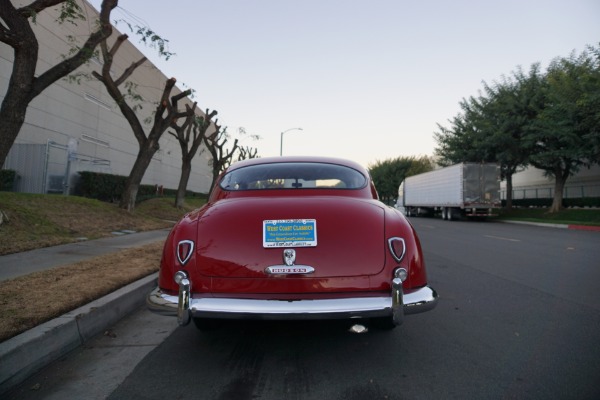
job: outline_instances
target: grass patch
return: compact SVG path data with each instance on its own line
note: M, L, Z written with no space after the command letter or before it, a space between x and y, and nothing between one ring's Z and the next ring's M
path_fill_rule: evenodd
M76 196L46 195L0 192L0 209L10 218L0 225L0 255L20 252L37 248L73 242L82 237L90 239L111 236L113 231L126 229L140 231L168 228L186 213L203 205L206 200L195 198L187 200L183 209L174 208L174 197L165 197L149 199L138 204L134 213L129 213L113 204ZM141 247L123 250L118 252L0 282L0 342L86 304L139 279L158 271L163 243L158 242Z
M174 207L175 201L175 197L162 197L158 198L154 198L143 201L136 205L135 213L147 216L153 218L157 218L166 221L176 221L180 219L184 213L188 212L201 207L206 201L205 199L195 197L187 199L185 201L183 209L178 209Z
M0 343L21 333L106 295L128 284L158 271L163 243L157 242L137 248L128 249L73 264L55 268L0 282Z
M144 231L168 228L185 213L201 206L205 200L191 199L182 210L174 207L174 198L156 198L147 200L139 204L134 212L130 213L113 204L76 196L48 195L5 192L0 192L0 210L7 215L9 220L0 225L0 255L13 253L77 241L81 238L94 239L113 235L113 231L125 230Z
M498 219L523 221L532 222L558 224L577 225L596 226L600 225L600 209L565 209L556 213L549 213L547 208L517 208L510 210L502 209Z

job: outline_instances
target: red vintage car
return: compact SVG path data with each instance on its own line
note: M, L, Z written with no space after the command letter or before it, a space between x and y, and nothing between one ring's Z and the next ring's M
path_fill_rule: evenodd
M438 294L428 286L425 265L419 240L413 228L399 211L380 202L374 185L367 170L355 162L325 157L279 157L253 159L235 163L221 174L206 205L184 216L171 231L164 246L157 288L148 295L147 304L152 311L168 315L177 315L179 324L186 325L192 320L199 329L211 326L218 319L368 319L381 327L390 329L402 323L404 315L431 310L437 304Z

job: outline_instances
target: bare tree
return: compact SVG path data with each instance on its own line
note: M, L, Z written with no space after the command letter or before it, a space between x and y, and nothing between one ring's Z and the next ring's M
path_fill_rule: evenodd
M75 0L37 0L16 9L11 0L0 0L0 41L13 48L14 56L11 77L0 110L0 168L4 163L9 151L18 135L25 120L26 113L29 103L50 85L69 74L88 61L92 56L97 45L112 33L112 26L110 22L110 13L118 5L118 0L103 0L100 13L100 21L95 31L91 32L89 37L79 49L73 49L73 55L63 60L44 72L37 71L39 44L32 27L38 14L47 8L61 5L59 23L67 21L73 22L78 19L84 19L81 8Z
M211 125L211 121L218 113L214 110L211 112L207 109L204 116L200 117L195 114L196 103L191 107L187 106L189 113L183 124L179 126L175 123L171 125L175 132L168 132L177 139L180 145L182 153L182 169L175 202L175 207L182 208L192 167L192 160L196 154L205 137L207 131ZM216 124L218 120L213 123Z
M237 160L240 161L250 159L258 158L258 149L250 146L243 146L238 148L238 155Z
M235 139L231 150L226 149L225 146L229 137L226 131L227 128L221 130L221 126L215 124L216 130L212 134L205 137L205 144L212 157L211 163L212 171L212 181L210 186L209 195L212 193L216 180L221 172L229 165L238 147L238 139Z
M127 98L132 98L131 87L126 81L136 69L146 61L145 56L133 63L115 80L111 75L111 69L115 55L123 43L129 38L124 34L119 36L113 46L109 49L107 41L103 40L100 45L104 64L100 75L95 70L92 74L103 83L111 97L115 100L123 115L130 125L139 145L138 155L126 182L119 206L131 212L135 207L135 203L140 184L153 156L159 148L159 140L167 129L179 119L187 117L193 112L189 108L181 113L178 109L178 102L192 93L191 88L179 94L169 97L176 82L176 78L171 78L166 81L160 100L155 111L152 126L147 136L140 120L135 112L135 106L128 105ZM118 86L124 85L129 92L124 95Z

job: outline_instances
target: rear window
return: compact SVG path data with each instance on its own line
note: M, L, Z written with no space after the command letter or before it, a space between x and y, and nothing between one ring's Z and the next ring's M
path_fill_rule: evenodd
M324 189L357 189L365 187L368 179L360 172L354 169L336 164L318 163L306 163L278 163L255 165L232 170L225 175L221 181L220 185L222 189L230 191L272 189Z

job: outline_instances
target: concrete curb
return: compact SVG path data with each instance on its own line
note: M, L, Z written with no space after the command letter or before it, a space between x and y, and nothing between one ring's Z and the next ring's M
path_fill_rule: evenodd
M545 227L567 229L568 225L563 224L559 224L541 223L525 221L507 220L500 220L499 222L515 224L526 225Z
M83 344L144 304L146 295L156 286L157 273L139 280L101 298L12 338L0 344L0 394L4 393L17 385L47 365Z
M596 226L580 225L568 225L568 229L574 230L578 230L593 231L600 232L600 226Z

